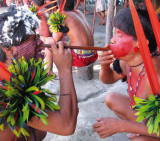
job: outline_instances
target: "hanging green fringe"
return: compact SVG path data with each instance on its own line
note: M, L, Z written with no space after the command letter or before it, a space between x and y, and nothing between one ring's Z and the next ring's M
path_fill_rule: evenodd
M134 99L136 104L134 105L136 106L133 106L134 109L138 111L135 115L137 115L138 116L137 121L138 122L140 122L145 121L145 125L146 124L148 128L148 132L149 134L156 133L158 137L159 135L160 118L160 96L158 95L156 96L150 95L148 99L148 100L141 99L136 97L135 95Z
M12 74L12 75L9 82L2 80L2 87L0 87L0 130L4 130L4 125L8 125L16 136L19 137L22 133L25 137L29 136L29 134L25 128L26 127L29 120L34 116L38 116L46 126L48 123L46 118L48 117L48 116L45 110L46 107L52 110L53 111L58 110L61 108L59 106L54 103L58 101L57 100L56 96L50 91L48 89L42 88L46 83L52 80L55 76L51 75L48 75L47 72L49 68L44 69L44 66L48 63L42 63L42 58L37 61L31 58L29 62L25 61L24 57L18 60L18 61L14 59L12 63L12 64L9 65L9 69L8 69Z

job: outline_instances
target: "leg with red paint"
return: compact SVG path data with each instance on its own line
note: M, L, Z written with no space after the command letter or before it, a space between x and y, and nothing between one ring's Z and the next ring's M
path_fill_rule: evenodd
M130 138L132 138L131 141L149 141L149 139L153 141L157 141L160 140L160 138L156 138L156 134L155 137L149 137L148 134L146 125L143 124L145 123L140 123L136 122L137 116L133 115L137 112L136 111L130 108L130 101L129 97L119 93L110 93L106 98L105 102L108 108L109 108L121 119L119 119L112 117L106 117L98 118L96 123L93 125L94 131L98 133L98 134L101 138L105 138L112 135L116 133L123 132L128 132L133 133L127 136ZM143 134L143 136L139 135L139 133Z
M125 94L114 93L109 94L106 98L106 106L112 110L120 119L125 120L132 120L134 121L138 118L133 114L135 114L135 110L131 109L130 106L130 101L129 97L124 95ZM126 135L128 136L127 137L131 139L137 136L139 136L139 134L130 133Z
M111 93L109 94L108 94L105 100L106 106L110 109L121 119L125 120L136 121L137 117L138 116L133 115L137 112L131 108L130 107L130 100L129 96L123 95L125 94L115 93Z

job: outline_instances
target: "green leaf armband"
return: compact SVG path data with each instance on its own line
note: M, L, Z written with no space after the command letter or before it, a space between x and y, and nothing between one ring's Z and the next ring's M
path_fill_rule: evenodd
M49 24L49 28L51 32L51 33L56 32L61 32L65 33L69 31L70 30L66 28L64 21L66 17L66 15L64 14L60 14L59 11L58 11L51 13L47 22L48 26Z
M63 33L67 33L69 30L70 29L66 26L64 26L60 25L59 30L59 31Z

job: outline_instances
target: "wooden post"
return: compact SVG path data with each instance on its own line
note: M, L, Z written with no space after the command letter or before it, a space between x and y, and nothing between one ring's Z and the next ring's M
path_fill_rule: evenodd
M77 67L77 78L84 80L89 80L93 79L94 75L93 67L93 63L92 63L88 65L83 67Z
M115 0L114 7L115 5L114 12L114 17L117 13L117 4L116 6L117 0ZM113 31L113 37L116 33L116 28L114 26Z
M106 23L106 44L109 44L113 34L112 32L113 30L112 22L114 17L114 11L115 5L114 7L115 0L108 0L108 9Z
M93 23L92 32L94 35L94 27L95 23L96 11L97 0L95 0L95 5L94 14Z

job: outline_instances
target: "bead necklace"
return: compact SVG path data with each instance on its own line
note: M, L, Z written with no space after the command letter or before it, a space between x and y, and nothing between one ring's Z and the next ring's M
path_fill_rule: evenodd
M129 79L130 93L129 93L131 100L131 106L134 102L134 95L135 97L139 86L141 73L142 73L145 67L143 66L142 70L139 72L138 78L135 91L133 89L131 83L131 69L130 67L129 75Z
M143 64L143 62L140 63L140 64L133 66L128 66L131 67L137 67Z

